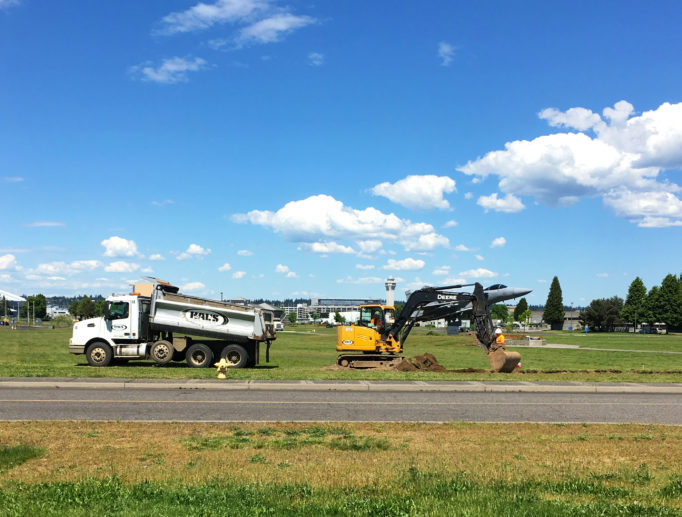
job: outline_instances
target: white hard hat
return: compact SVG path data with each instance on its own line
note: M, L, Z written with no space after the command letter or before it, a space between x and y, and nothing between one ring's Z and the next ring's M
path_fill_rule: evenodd
M501 329L499 328L498 327L495 331L495 334L498 335L502 333Z

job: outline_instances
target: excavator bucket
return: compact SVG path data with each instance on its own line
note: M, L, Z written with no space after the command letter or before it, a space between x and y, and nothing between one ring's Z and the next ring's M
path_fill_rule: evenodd
M521 360L521 355L517 352L508 352L503 348L499 348L488 353L488 358L491 366L491 370L495 372L510 373L514 371Z

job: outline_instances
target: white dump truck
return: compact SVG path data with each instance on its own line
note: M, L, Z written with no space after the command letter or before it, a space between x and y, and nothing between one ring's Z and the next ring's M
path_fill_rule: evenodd
M238 368L254 366L259 363L261 342L266 344L266 361L269 361L270 342L276 338L273 312L256 307L236 305L231 303L200 298L179 293L179 288L161 280L149 278L149 283L136 283L133 292L127 295L112 295L106 299L105 316L81 321L74 324L72 337L69 343L69 351L73 354L85 354L91 366L108 366L113 360L150 359L159 364L185 360L190 367L198 368L212 366L215 359L224 358Z

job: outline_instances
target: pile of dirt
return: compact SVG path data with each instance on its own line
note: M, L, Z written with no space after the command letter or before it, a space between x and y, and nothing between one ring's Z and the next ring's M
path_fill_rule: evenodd
M413 371L445 372L448 372L443 366L439 364L436 357L429 353L420 355L409 358L405 358L392 367L396 370L406 372Z

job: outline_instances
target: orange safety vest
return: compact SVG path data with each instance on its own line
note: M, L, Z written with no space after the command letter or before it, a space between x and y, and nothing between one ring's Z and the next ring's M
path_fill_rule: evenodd
M505 342L505 339L503 334L501 334L497 336L496 341L497 344L502 344L502 346Z

